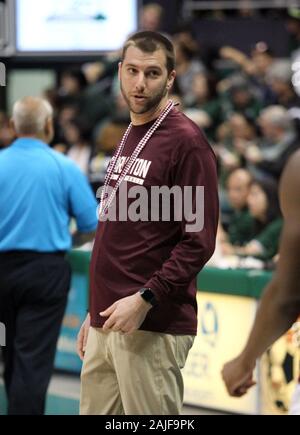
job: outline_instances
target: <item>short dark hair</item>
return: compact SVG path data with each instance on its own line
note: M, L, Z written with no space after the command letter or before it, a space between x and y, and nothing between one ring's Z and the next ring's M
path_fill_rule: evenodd
M263 225L263 228L268 224L281 216L281 212L280 208L278 190L278 185L277 180L269 176L257 176L251 181L251 186L258 185L262 189L266 196L268 204L267 205L266 221Z
M158 32L148 31L141 31L131 35L125 42L122 51L122 61L123 63L126 53L127 49L131 46L137 47L142 51L148 53L153 53L161 48L165 52L166 58L166 65L168 73L169 74L174 70L175 66L175 52L173 44L167 37L162 34Z

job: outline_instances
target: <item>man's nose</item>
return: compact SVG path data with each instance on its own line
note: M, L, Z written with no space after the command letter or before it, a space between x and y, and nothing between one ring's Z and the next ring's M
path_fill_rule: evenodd
M136 86L137 90L142 91L145 89L145 76L143 72L140 72L137 77L136 84Z

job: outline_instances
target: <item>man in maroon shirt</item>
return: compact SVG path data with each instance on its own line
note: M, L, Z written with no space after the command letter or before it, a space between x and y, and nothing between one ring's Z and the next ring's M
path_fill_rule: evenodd
M81 414L180 414L183 397L183 384L181 372L197 331L196 276L214 252L218 215L217 177L215 157L205 137L195 124L174 107L174 103L167 98L175 77L175 57L173 44L161 34L153 32L139 32L126 40L119 68L119 76L122 93L130 109L131 122L110 164L100 202L100 219L93 251L90 271L91 279L90 311L78 335L78 352L83 361L81 392ZM137 190L141 198L134 201ZM157 189L161 189L162 196L157 196ZM112 208L117 213L113 219Z

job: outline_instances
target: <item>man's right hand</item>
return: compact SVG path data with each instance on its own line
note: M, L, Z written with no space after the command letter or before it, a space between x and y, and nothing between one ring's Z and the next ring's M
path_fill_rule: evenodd
M247 360L246 364L241 354L238 357L230 361L225 364L222 370L222 376L229 395L236 397L240 397L244 395L248 390L257 383L253 380L253 371L255 367L255 362L251 365Z
M90 325L90 314L88 313L85 320L82 325L78 334L77 339L77 353L79 356L81 360L83 360L85 352L88 336Z

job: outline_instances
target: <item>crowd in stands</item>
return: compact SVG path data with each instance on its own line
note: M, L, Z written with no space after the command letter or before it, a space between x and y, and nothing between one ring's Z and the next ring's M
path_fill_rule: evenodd
M287 29L293 37L294 44L289 58L275 58L271 48L263 41L254 43L249 56L233 47L222 46L217 56L230 64L230 69L217 68L213 62L205 62L201 55L199 43L189 28L183 27L171 36L176 48L177 62L177 75L172 98L180 103L179 108L203 129L214 149L218 160L221 204L218 243L220 252L225 255L253 256L269 263L274 260L277 253L282 221L278 200L278 182L289 156L300 146L299 110L300 100L292 83L292 61L297 55L297 41L300 45L300 17L287 21ZM130 120L128 109L119 89L117 71L120 53L111 53L97 62L84 64L76 68L68 68L60 75L58 86L54 89L47 89L44 94L55 108L55 137L51 145L55 149L66 154L75 161L88 178L95 192L103 183L107 165ZM140 23L142 29L158 31L163 10L158 4L151 4L144 8ZM7 147L12 140L7 115L0 113L0 147Z

